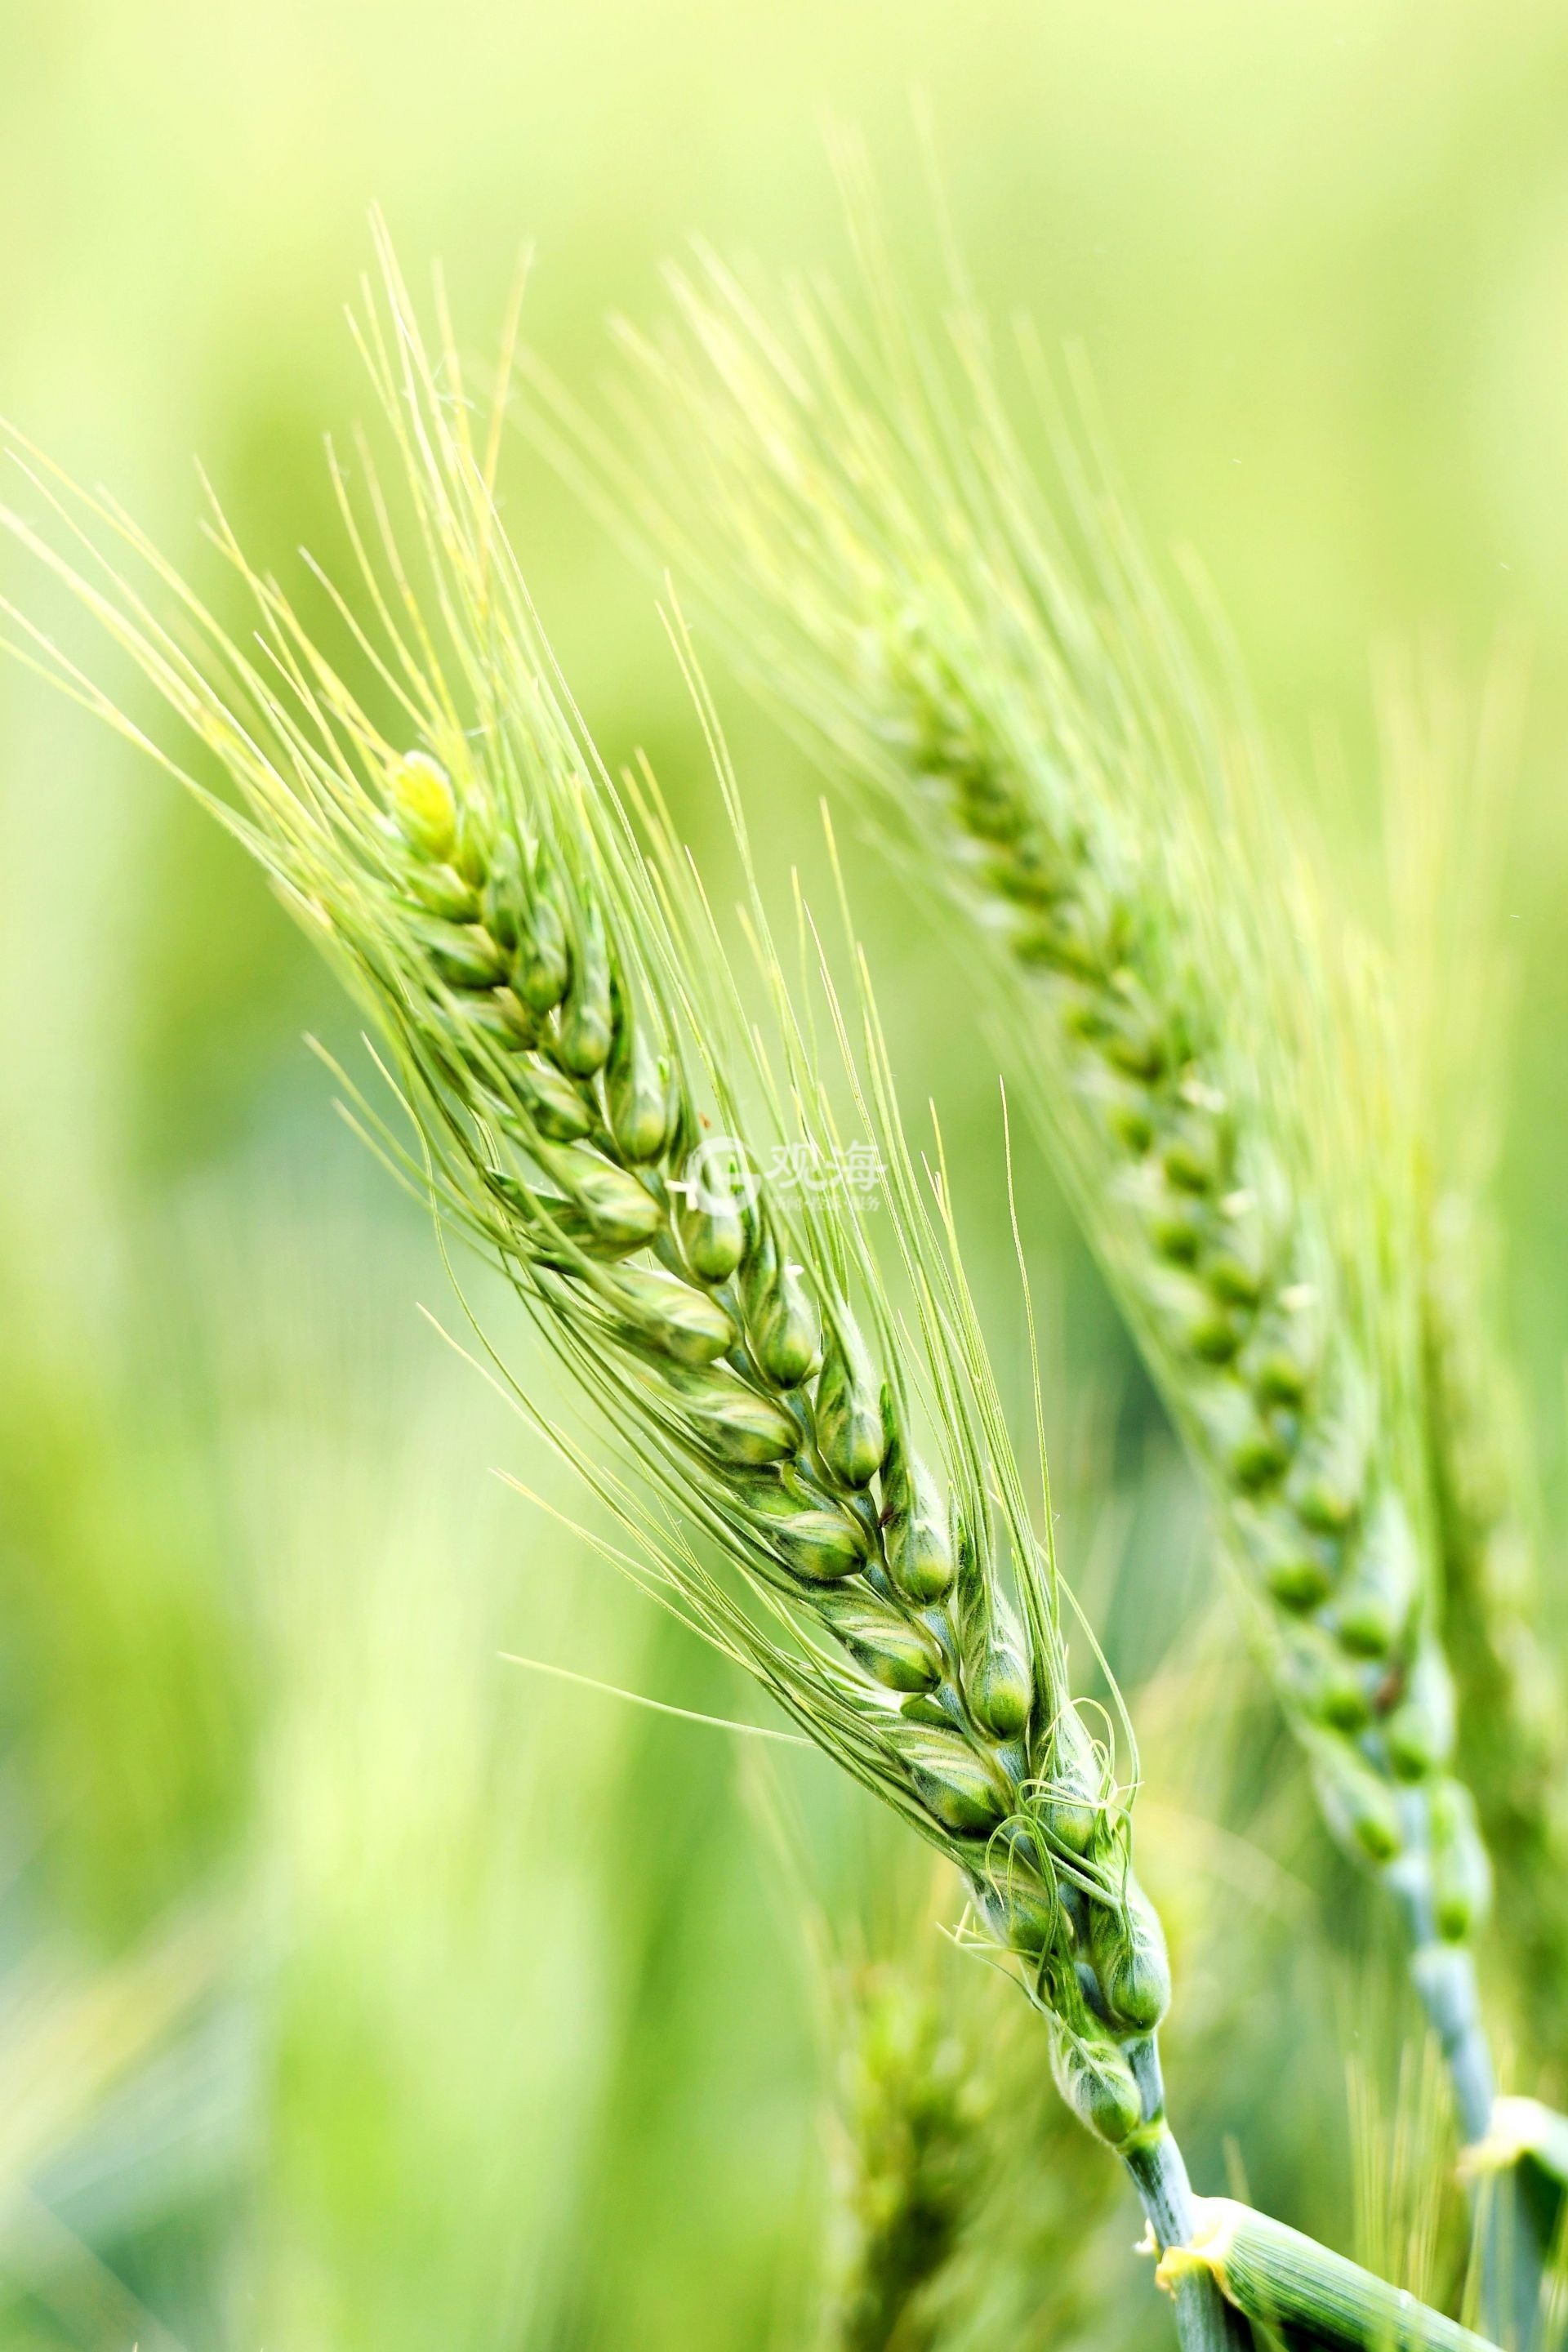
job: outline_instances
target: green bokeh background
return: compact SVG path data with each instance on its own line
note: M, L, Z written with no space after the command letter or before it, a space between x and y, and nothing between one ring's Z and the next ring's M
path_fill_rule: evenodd
M500 1651L546 1657L701 1708L744 1705L724 1676L489 1472L499 1463L574 1507L569 1483L415 1312L446 1295L429 1235L342 1133L303 1031L355 1050L331 985L235 850L151 768L19 672L0 680L0 2210L1 2341L28 2347L731 2347L808 2341L823 2200L819 2109L830 2088L805 1950L725 1740L526 1676ZM1502 1174L1509 1317L1554 1489L1562 1420L1568 830L1568 14L1547 0L1104 0L1091 10L1047 0L576 0L566 7L281 0L264 10L0 0L0 409L198 568L196 456L263 569L335 538L320 443L364 406L342 310L368 258L367 206L382 203L412 276L440 257L464 335L487 346L521 247L535 247L526 331L558 374L588 390L607 364L605 314L658 315L659 264L692 234L784 268L842 259L825 122L861 125L912 250L927 236L915 106L932 111L950 207L982 295L1085 347L1132 497L1154 541L1195 546L1227 607L1286 774L1308 774L1325 734L1369 793L1373 649L1434 635L1473 676L1505 623L1529 636L1532 677L1505 912L1521 983ZM693 719L647 590L539 464L516 452L508 509L547 623L611 761L647 745L702 855L721 854ZM1197 2129L1214 2179L1224 2129L1295 2216L1343 2229L1312 2135L1343 2133L1335 1993L1301 1983L1265 1922L1241 1917L1204 1962L1252 2004ZM1170 1588L1171 1474L1146 1396L1041 1171L1025 1150L1020 1180L1048 1319L1060 1425L1120 1484L1136 1521L1119 1589L1097 1595L1133 1684L1152 1663L1129 1634ZM975 1259L1005 1366L1021 1354L1001 1216L994 1085L940 956L877 876L860 895L909 1099L937 1097L973 1210ZM771 844L812 856L816 783L716 667L749 795ZM877 1834L807 1772L797 1793L830 1888ZM1200 1539L1184 1536L1190 1602L1212 1582ZM1198 1784L1182 1800L1222 1820L1230 1793Z

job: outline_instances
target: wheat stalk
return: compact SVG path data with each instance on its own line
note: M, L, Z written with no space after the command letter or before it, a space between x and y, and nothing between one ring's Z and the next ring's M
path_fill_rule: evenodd
M1323 2347L1376 2345L1390 2352L1478 2352L1487 2340L1342 2258L1326 2255L1320 2246L1286 2227L1227 2199L1203 2200L1194 2244L1164 2255L1157 2275L1173 2291L1194 2267L1215 2278L1228 2301L1252 2323L1289 2343L1304 2340Z
M1244 718L1215 709L1109 495L1061 439L1069 524L1052 516L1012 429L982 331L963 315L944 360L905 320L873 251L869 329L826 299L796 298L778 332L718 261L673 280L682 331L658 344L628 337L639 368L664 394L674 431L651 435L665 472L650 510L702 517L677 539L750 670L830 762L954 933L977 995L996 1006L1080 1213L1214 1501L1218 1523L1252 1597L1264 1658L1341 1844L1380 1876L1406 1918L1416 1981L1449 2059L1466 2137L1485 2131L1493 2084L1468 1943L1488 1904L1489 1871L1469 1792L1453 1775L1454 1687L1441 1643L1423 1436L1419 1184L1385 989L1371 957L1347 957L1259 786L1261 755ZM650 511L649 492L537 374L556 452L578 478ZM752 594L735 620L736 578Z

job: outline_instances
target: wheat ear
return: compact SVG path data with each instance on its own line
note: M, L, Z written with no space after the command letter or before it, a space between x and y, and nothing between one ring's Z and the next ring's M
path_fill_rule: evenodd
M1484 1295L1488 1267L1496 1255L1484 1208L1463 1192L1436 1203L1428 1230L1426 1318L1429 1431L1449 1637L1459 1667L1466 1760L1489 1849L1496 1858L1516 2010L1547 2086L1560 2098L1568 2081L1568 2026L1563 1996L1568 1937L1568 1750L1563 1683L1542 1635L1542 1600L1532 1526L1534 1486L1522 1404L1510 1366L1498 1348Z
M1036 1531L961 1268L944 1179L922 1189L903 1140L869 996L858 1047L826 970L820 980L855 1108L886 1151L887 1205L911 1307L897 1315L858 1217L827 1194L797 1206L734 1168L744 1149L730 979L702 898L647 780L627 808L563 696L495 509L489 455L479 457L449 338L431 358L384 244L384 308L368 304L362 335L416 517L411 553L370 470L374 561L344 492L344 520L362 555L365 621L339 595L337 611L416 742L400 751L379 730L275 585L254 575L219 518L216 532L258 600L260 656L246 656L117 510L36 473L79 553L69 561L14 513L4 525L77 593L239 790L239 809L217 801L9 604L16 651L149 751L233 826L376 1018L395 1056L418 1156L378 1126L370 1138L512 1282L561 1362L650 1480L650 1504L535 1407L535 1416L639 1543L620 1564L767 1689L803 1732L957 1866L972 1895L972 1937L1010 1967L1047 2026L1058 2084L1079 2119L1122 2159L1165 2256L1192 2242L1199 2212L1165 2116L1156 2037L1170 1990L1161 1927L1133 1877L1128 1796L1071 1696L1054 1556ZM784 985L748 858L749 917L780 1030L784 1084L756 1042L751 1076L773 1111L834 1136L833 1101ZM1194 2351L1247 2340L1213 2265L1196 2257L1167 2270L1182 2343ZM124 572L140 561L178 604L194 655L158 622ZM716 1190L701 1143L705 1099L731 1126L731 1184ZM746 858L739 805L716 733L719 768ZM1299 2287L1313 2250L1291 2237ZM1318 2249L1328 2293L1344 2267ZM728 1565L728 1579L706 1570L698 1542Z
M1050 513L1011 428L981 331L963 317L943 361L900 315L881 263L872 266L872 326L802 297L777 334L719 263L674 282L684 331L657 346L631 339L639 364L672 403L679 449L657 506L703 518L683 539L697 578L733 612L736 572L749 584L741 656L853 788L916 882L954 919L976 992L997 1005L1085 1223L1213 1498L1219 1525L1253 1598L1262 1653L1340 1843L1380 1876L1406 1919L1416 1981L1451 2063L1465 2136L1484 2131L1493 2087L1468 1942L1488 1903L1489 1871L1469 1792L1453 1777L1454 1687L1440 1642L1422 1439L1418 1187L1383 989L1371 959L1335 970L1304 873L1279 832L1246 721L1215 710L1118 513L1064 441L1061 456L1076 549Z
M975 2072L935 1990L884 1963L859 1968L840 1996L845 2017L840 2063L840 2123L836 2176L837 2244L826 2337L836 2352L882 2352L891 2343L931 2347L937 2339L929 2307L961 2243L983 2185L984 2144Z
M1424 1150L1423 1249L1425 1402L1447 1628L1460 1692L1462 1751L1497 1872L1516 2008L1535 2060L1560 2095L1568 2062L1568 2002L1542 1995L1562 1989L1568 1940L1568 1715L1559 1668L1544 1638L1538 1558L1539 1490L1520 1386L1497 1337L1500 1239L1492 1205L1518 989L1505 952L1504 887L1522 694L1517 656L1504 644L1494 657L1479 696L1461 696L1431 658L1384 662L1379 693L1387 866L1405 1055L1417 1076Z
M79 552L69 562L15 515L8 526L77 593L238 789L233 809L160 751L153 752L231 824L345 975L389 1040L417 1150L379 1129L383 1150L510 1278L560 1362L647 1476L651 1504L563 1431L555 1439L638 1538L627 1570L759 1681L801 1729L960 1869L972 1895L971 1936L1014 1969L1047 2026L1057 2080L1081 2121L1123 2160L1162 2247L1186 2238L1192 2192L1165 2115L1155 2032L1170 1994L1163 1936L1131 1868L1130 1813L1109 1747L1072 1703L1050 1540L1037 1535L956 1256L944 1184L923 1185L902 1141L873 1017L856 1049L837 999L828 996L861 1118L885 1156L886 1214L911 1304L897 1316L854 1207L829 1192L795 1201L750 1172L730 984L700 897L645 780L636 824L563 697L500 523L450 348L427 352L387 252L384 299L360 324L374 379L405 473L416 532L401 541L373 472L364 530L344 493L345 523L364 557L359 604L336 606L414 748L384 735L276 587L249 572L220 518L214 528L257 597L260 651L243 654L115 510L38 473ZM779 1128L836 1139L832 1099L789 1004L756 898L749 912L783 1034L781 1076L759 1054L751 1075ZM1192 2348L1236 2341L1235 2321L1198 2269L1178 2284L1177 2326ZM24 652L138 741L115 705L12 611ZM194 654L155 619L124 572L142 562L177 603ZM730 1141L718 1167L702 1147L708 1118Z

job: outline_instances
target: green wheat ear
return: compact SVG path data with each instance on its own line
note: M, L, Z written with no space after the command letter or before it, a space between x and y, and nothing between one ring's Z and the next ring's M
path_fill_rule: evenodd
M255 601L259 651L237 647L123 516L27 457L70 558L13 514L7 528L76 593L232 782L237 804L220 803L167 751L144 746L231 825L340 970L387 1039L414 1141L367 1122L384 1154L515 1286L559 1361L647 1477L647 1500L582 1442L551 1432L635 1539L626 1570L766 1689L799 1728L959 1869L972 1897L967 1937L1013 1969L1047 2025L1058 2083L1081 2121L1124 2160L1163 2246L1185 2238L1191 2192L1165 2115L1155 2035L1171 1991L1161 1927L1132 1872L1130 1803L1110 1748L1073 1705L1047 1497L1036 1523L959 1262L945 1176L912 1162L868 993L849 1006L819 982L837 1075L825 1073L795 1013L754 882L746 913L775 1019L773 1054L746 1027L708 909L647 775L617 793L556 677L494 504L494 432L477 443L455 354L427 350L384 242L381 299L367 298L358 330L402 476L405 523L366 457L363 511L335 474L360 580L327 594L379 688L380 719L357 698L279 588L253 573L219 514L213 530ZM873 1221L842 1187L792 1191L760 1175L770 1143L804 1138L829 1156L872 1149L885 1196ZM134 740L145 740L106 695L10 607L19 651ZM1183 2340L1214 2347L1234 2333L1213 2285L1195 2272L1177 2294ZM174 604L181 636L155 619L127 569ZM714 749L744 854L738 803L715 731Z
M1494 1195L1519 990L1502 945L1509 936L1503 897L1522 693L1517 655L1501 647L1479 698L1462 698L1430 660L1385 665L1379 701L1389 890L1406 1051L1418 1076L1425 1168L1423 1207L1426 1408L1449 1643L1460 1687L1462 1754L1497 1869L1516 2012L1548 2087L1561 2095L1568 2058L1568 1720L1559 1665L1546 1640L1539 1561L1540 1494L1519 1381L1498 1338L1500 1246Z
M882 2352L890 2342L931 2343L935 2338L928 2310L969 2225L984 2183L984 2128L982 2080L936 1989L899 1968L866 1964L852 1973L840 2000L846 2015L839 2064L840 2126L835 2170L837 2231L826 2335L837 2352Z
M1466 2135L1484 2131L1493 2087L1468 1945L1489 1904L1489 1874L1469 1790L1454 1776L1455 1690L1442 1644L1424 1437L1419 1168L1388 982L1372 953L1350 950L1283 833L1246 714L1216 702L1192 660L1114 502L1052 410L1065 520L1050 509L1014 432L983 331L965 314L935 349L904 316L864 212L869 318L800 295L777 326L715 260L673 280L679 323L662 342L628 339L665 422L651 425L655 493L543 387L562 462L656 517L695 516L678 541L747 669L841 779L958 942L975 996L995 1012L1089 1233L1205 1482L1248 1595L1262 1654L1339 1843L1382 1880L1407 1921L1417 1983L1450 2057Z
M1233 2269L1194 2244L1198 2211L1165 2114L1156 2035L1171 1993L1162 1931L1132 1871L1130 1793L1072 1698L1046 1493L1037 1532L958 1256L946 1176L912 1163L863 971L849 1005L820 968L816 988L839 1062L819 1065L772 945L721 743L711 737L748 877L747 919L773 1009L773 1053L746 1026L710 912L647 775L617 794L556 678L494 505L492 430L479 449L450 345L426 350L385 242L381 302L368 299L360 330L413 520L401 532L373 470L363 530L342 476L338 487L363 572L353 594L329 590L391 713L384 726L360 702L277 587L253 574L219 517L216 533L256 600L261 652L241 652L121 515L34 467L75 561L13 514L5 527L74 591L229 777L239 805L222 804L9 605L20 653L156 757L233 826L371 1012L387 1042L415 1140L373 1128L383 1152L515 1286L561 1365L647 1476L647 1496L521 1396L633 1538L612 1558L771 1694L797 1727L957 1867L971 1895L968 1937L1014 1973L1047 2026L1057 2082L1081 2122L1122 2159L1165 2256L1180 2340L1193 2352L1248 2340ZM879 1155L886 1199L875 1222L830 1187L793 1194L757 1174L763 1141L797 1136L844 1151L838 1102ZM194 652L153 617L125 567L174 600ZM1327 2306L1349 2328L1342 2265L1321 2254ZM1277 2246L1268 2226L1237 2208L1234 2243ZM1415 2305L1421 2343L1467 2342ZM1297 2290L1321 2251L1289 2239ZM873 1221L891 1233L888 1256L869 1246Z

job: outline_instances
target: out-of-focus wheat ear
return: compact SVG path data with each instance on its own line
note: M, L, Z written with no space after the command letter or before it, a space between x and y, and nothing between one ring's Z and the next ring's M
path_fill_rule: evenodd
M826 2333L834 2352L884 2352L889 2344L932 2342L929 2314L971 2223L985 2179L985 2082L934 1988L898 1966L868 1964L852 1971L839 2003L843 2015L835 2173L836 2220Z
M1459 1685L1462 1756L1500 1880L1500 1911L1518 2020L1549 2080L1561 2083L1568 2059L1568 2001L1542 1998L1548 1984L1568 1989L1568 1710L1557 1664L1542 1633L1540 1486L1519 1382L1499 1335L1503 1256L1494 1200L1507 1087L1514 1055L1518 985L1508 947L1506 897L1521 692L1518 647L1500 646L1479 696L1464 696L1435 660L1385 660L1380 683L1387 866L1406 1050L1417 1075L1427 1176L1423 1208L1427 1435L1444 1580L1446 1625Z
M996 1016L1047 1141L1210 1496L1279 1699L1310 1759L1326 1818L1345 1850L1381 1878L1407 1923L1420 1985L1451 2058L1466 2134L1484 2129L1493 2087L1468 1946L1487 1908L1489 1876L1472 1801L1452 1775L1455 1721L1425 1448L1419 1145L1385 961L1345 927L1290 837L1230 662L1223 692L1192 655L1115 497L1104 464L1043 388L1056 475L1044 488L1015 424L986 333L969 313L936 337L911 321L879 257L860 306L799 296L773 313L713 260L676 275L672 329L630 344L654 400L641 520L674 514L676 544L738 659L837 777L939 917L978 1007ZM602 451L558 403L552 426L591 471Z

